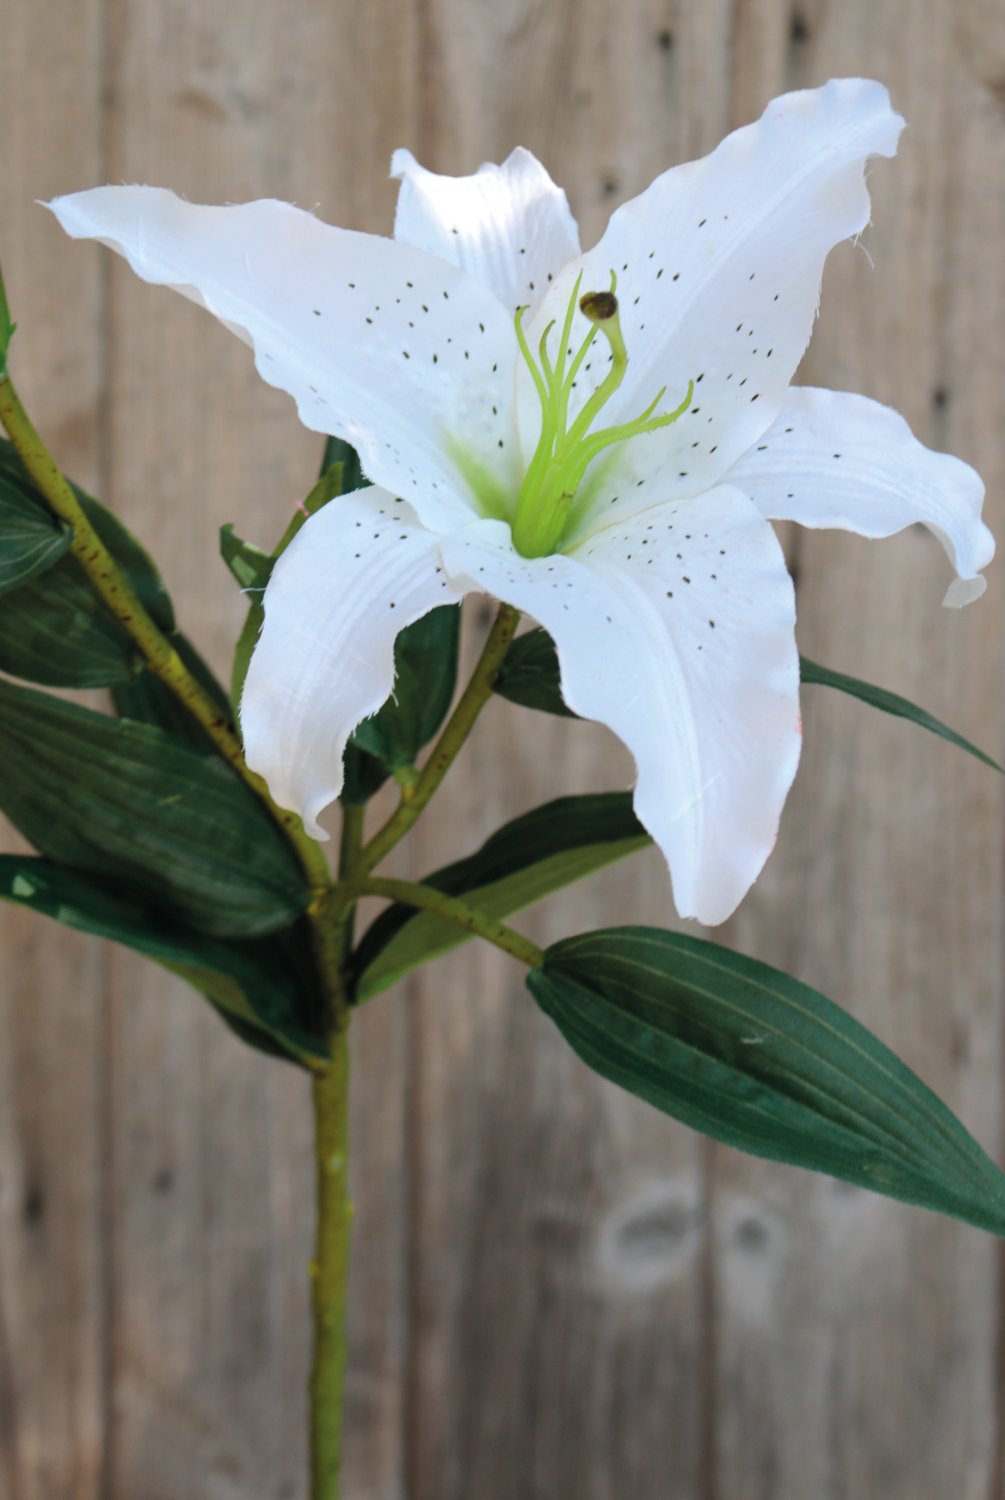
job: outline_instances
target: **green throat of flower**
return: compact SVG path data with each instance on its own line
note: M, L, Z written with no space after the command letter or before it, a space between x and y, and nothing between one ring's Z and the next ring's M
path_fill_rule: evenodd
M615 276L612 271L610 291L579 293L582 274L577 278L568 306L555 363L549 356L548 343L555 321L548 324L540 340L536 361L528 346L521 322L527 307L517 308L515 324L520 351L534 381L542 408L541 435L519 491L512 527L514 547L528 559L553 553L561 540L576 493L589 465L608 447L672 424L689 408L693 393L692 381L681 404L669 414L655 415L665 393L665 386L642 413L632 421L592 431L593 424L623 381L629 360L620 325ZM610 349L610 369L570 424L568 407L573 386L598 332L606 336ZM593 325L568 365L569 344L576 305Z

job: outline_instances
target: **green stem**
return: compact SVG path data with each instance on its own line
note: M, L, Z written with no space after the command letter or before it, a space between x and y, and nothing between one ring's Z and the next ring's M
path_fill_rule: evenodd
M411 789L407 799L403 799L397 810L362 851L360 869L367 871L373 869L413 826L436 791L471 731L480 711L492 694L494 681L514 635L520 618L519 612L503 602L499 607L496 617L471 678L429 758Z
M6 371L0 367L0 419L26 469L53 513L69 524L73 533L71 550L100 597L137 646L149 670L175 694L235 772L263 802L295 850L314 893L309 913L319 979L329 1010L329 1062L314 1066L312 1088L316 1129L317 1233L311 1272L315 1339L310 1391L311 1500L338 1500L343 1390L346 1353L344 1325L351 1211L347 1190L348 1107L348 1019L344 975L356 898L334 894L323 850L305 834L296 815L275 806L262 779L248 769L236 730L187 670L167 636L156 625L92 527L82 507L31 422ZM362 833L362 809L346 809L340 865L344 874L356 872Z
M326 970L323 976L330 1009L329 1062L315 1070L312 1091L315 1131L316 1190L316 1240L310 1268L314 1339L309 1391L310 1500L339 1500L344 1386L347 1351L345 1324L352 1205L348 1195L348 1102L349 1068L348 1035L349 1012L344 974L351 945L356 898L344 880L332 888L314 922L323 933ZM351 880L359 868L365 808L343 805L339 873Z
M338 867L340 878L352 879L361 872L361 856L365 818L365 805L343 804L341 832ZM355 911L355 900L347 902L339 918L341 929L339 936L340 952L340 964L342 968L351 951L354 933Z
M536 967L543 962L544 954L532 941L504 924L462 901L428 885L403 880L374 877L340 882L335 889L354 899L369 895L380 896L431 912L456 924L472 935L481 937L530 967Z
M296 814L277 807L269 795L264 780L247 768L239 736L216 704L186 668L173 645L148 614L130 584L94 530L78 500L28 417L8 374L0 375L0 419L25 467L53 513L69 524L73 533L70 550L110 611L135 643L150 671L174 693L233 769L265 805L293 847L318 900L330 881L327 862L321 848L305 834Z
M310 1500L338 1500L342 1439L342 1414L347 1350L345 1328L350 1231L352 1208L348 1196L348 1012L344 1010L331 1035L331 1060L323 1071L316 1073L312 1085L315 1128L317 1215L315 1253L310 1267L314 1344L309 1390L310 1424Z

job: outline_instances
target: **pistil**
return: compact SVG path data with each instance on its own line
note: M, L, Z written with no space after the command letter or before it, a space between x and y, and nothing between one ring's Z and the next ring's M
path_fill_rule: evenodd
M690 381L684 401L671 413L654 415L665 393L665 386L637 419L590 433L591 426L623 382L629 358L620 325L615 276L612 270L610 290L579 294L582 274L577 278L568 305L557 357L553 366L548 353L548 341L555 322L549 323L540 340L537 361L531 353L521 323L527 308L518 308L515 323L518 345L533 379L543 411L538 445L526 471L517 501L512 530L514 546L525 557L543 556L557 550L576 493L589 465L607 447L673 423L690 407L694 383ZM598 332L602 332L610 347L610 369L582 407L572 425L568 426L568 406L573 385ZM592 325L566 371L566 362L576 305Z

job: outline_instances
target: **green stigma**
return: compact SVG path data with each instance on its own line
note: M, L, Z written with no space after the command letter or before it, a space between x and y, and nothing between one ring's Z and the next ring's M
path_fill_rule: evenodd
M543 411L539 441L520 488L512 526L514 547L524 557L540 557L554 552L562 536L575 495L589 465L601 452L613 445L672 424L689 408L693 393L692 381L681 404L669 414L654 415L667 389L663 388L635 420L591 432L592 424L620 386L627 370L628 356L620 326L615 275L612 270L610 290L579 294L582 272L577 279L569 301L556 360L553 364L547 348L554 320L543 331L536 361L528 346L521 322L528 308L517 308L515 326L520 351L531 373ZM610 347L610 369L570 425L568 408L572 387L598 332L602 332ZM566 368L576 304L593 325Z

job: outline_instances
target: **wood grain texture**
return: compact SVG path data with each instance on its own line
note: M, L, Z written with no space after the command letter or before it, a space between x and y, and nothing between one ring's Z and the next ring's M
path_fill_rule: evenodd
M804 381L861 391L901 408L922 438L974 461L989 483L991 523L1001 525L1005 367L1005 32L999 0L707 0L397 1L221 0L0 0L5 264L20 324L16 367L35 414L66 468L101 492L158 555L187 629L223 669L242 606L214 554L221 521L267 544L311 481L319 450L284 398L258 383L244 349L190 305L140 285L96 247L70 246L31 200L101 180L161 182L208 202L275 194L357 228L391 226L390 149L408 143L433 168L463 172L524 142L568 188L587 239L665 164L702 153L780 90L854 72L883 77L910 124L897 161L873 169L874 228L833 255ZM980 1232L706 1144L587 1075L528 1001L514 964L472 947L365 1008L354 1034L355 1225L346 1489L349 1500L615 1500L945 1500L1005 1500L998 1247ZM296 1073L244 1052L182 987L138 960L19 914L0 914L0 1498L8 1500L297 1500L302 1494L311 1170L306 1089ZM931 738L814 688L805 694L805 758L768 872L721 937L818 985L893 1044L994 1152L1002 1138L1002 790L991 773ZM1003 749L1001 586L959 617L939 610L946 562L925 535L878 543L790 530L805 653L911 695L1000 757ZM606 734L494 704L453 776L450 819L415 834L396 859L413 876L473 846L500 821L563 790L627 786L631 766ZM557 900L525 924L539 941L611 920L671 921L666 877L649 855ZM469 610L469 652L485 612Z
M109 1241L103 1212L108 1188L107 1038L110 953L72 934L58 934L19 911L0 910L0 947L4 955L0 997L0 1494L19 1500L92 1500L103 1485L107 1452L108 1287ZM38 9L19 5L6 11L0 62L0 96L3 100L4 265L10 294L30 335L20 335L25 395L84 483L98 486L103 476L103 449L97 415L105 377L101 332L104 278L98 265L69 267L32 200L61 190L64 172L85 178L101 170L103 23L100 0L81 0L55 36ZM39 108L38 77L43 56L52 93L66 102L59 111ZM74 331L68 339L60 325L72 311Z

